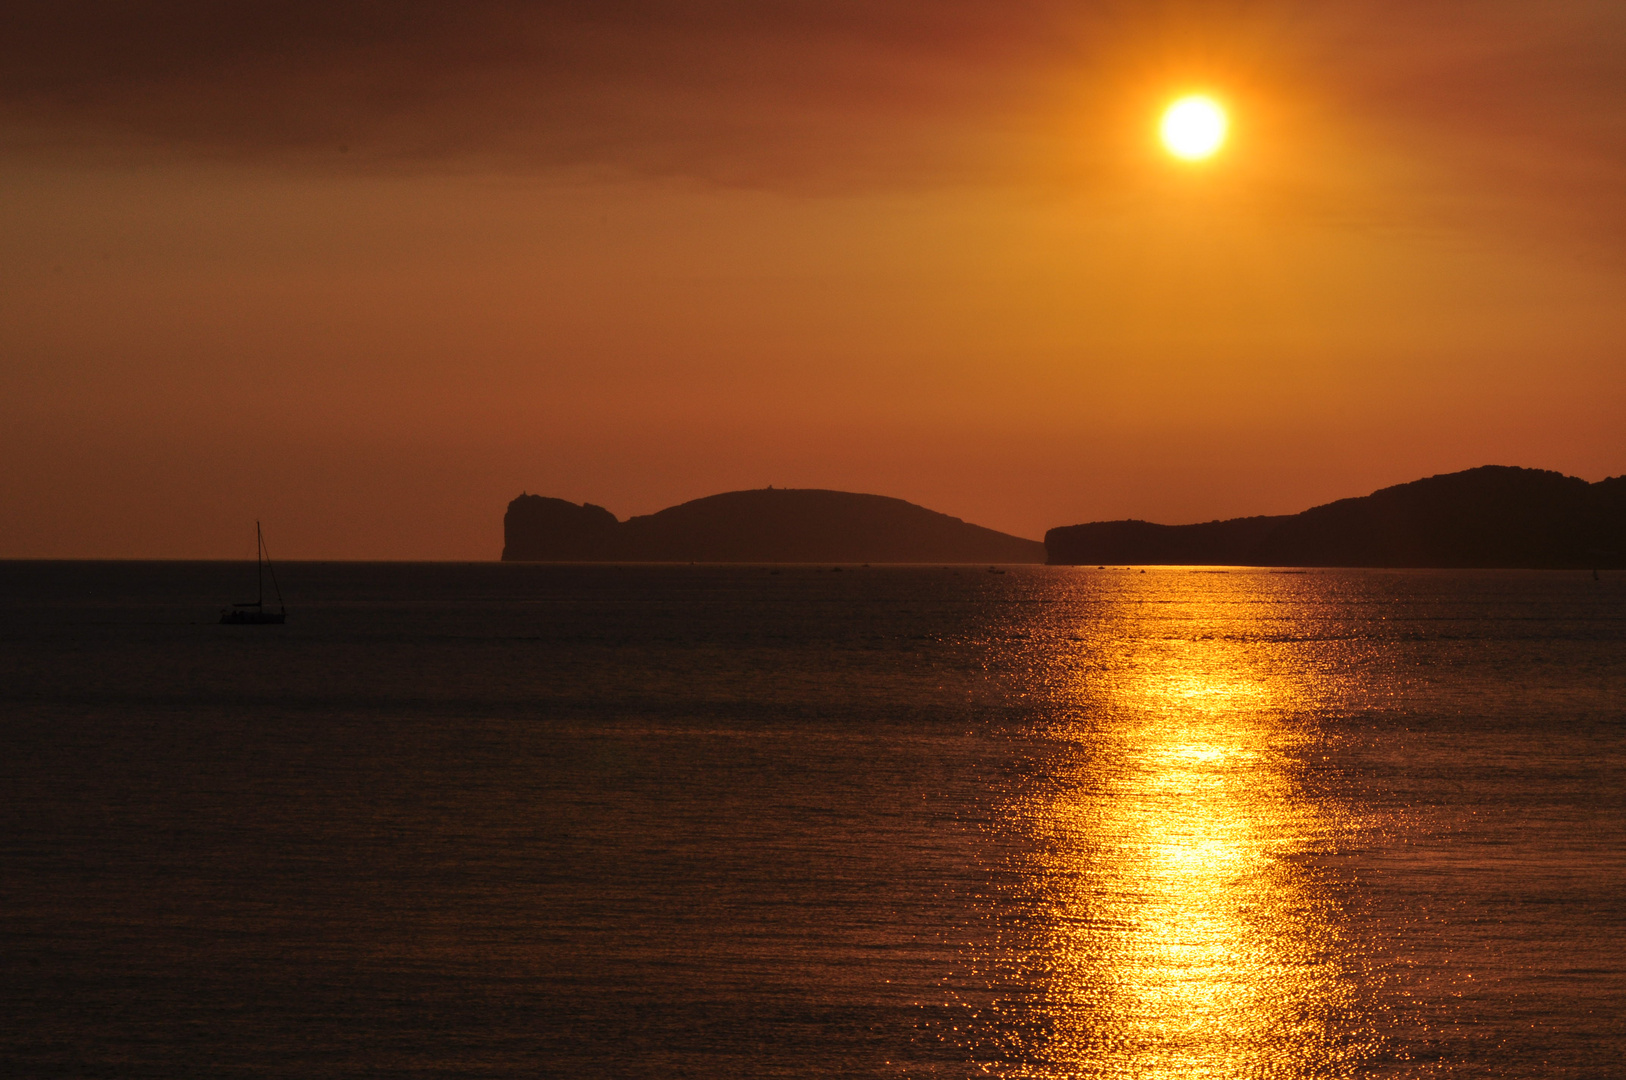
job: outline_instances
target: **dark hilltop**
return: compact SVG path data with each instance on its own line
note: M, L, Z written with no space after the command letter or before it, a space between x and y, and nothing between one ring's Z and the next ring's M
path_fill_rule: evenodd
M620 561L770 563L1043 563L1046 556L1044 544L980 527L896 498L829 490L768 488L712 495L622 522L602 507L523 493L509 504L504 520L504 561Z
M1333 567L1492 568L1616 568L1626 566L1626 475L1592 483L1552 471L1500 466L1486 466L1385 488L1364 497L1344 499L1291 515L1243 518L1176 526L1133 520L1098 522L1051 529L1044 538L1050 564L1174 564Z

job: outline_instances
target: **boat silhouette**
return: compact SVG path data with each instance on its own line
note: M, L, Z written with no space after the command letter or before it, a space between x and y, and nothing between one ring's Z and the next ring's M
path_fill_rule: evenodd
M268 625L285 623L286 611L264 539L260 522L256 520L257 600L250 602L237 602L222 610L220 620L221 624L248 625ZM269 571L277 604L277 611L267 610L264 601L263 584Z

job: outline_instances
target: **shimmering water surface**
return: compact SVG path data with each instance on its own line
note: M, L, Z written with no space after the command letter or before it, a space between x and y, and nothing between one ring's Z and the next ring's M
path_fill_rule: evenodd
M0 1064L9 1076L1106 1077L1619 1077L1626 1054L1626 788L1626 578L1573 573L1010 569L288 564L281 574L292 611L286 627L223 627L212 621L253 572L232 564L0 564Z

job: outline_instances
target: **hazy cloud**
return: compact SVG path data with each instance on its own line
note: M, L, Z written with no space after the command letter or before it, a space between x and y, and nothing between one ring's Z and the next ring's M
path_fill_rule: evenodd
M348 169L497 168L513 171L566 168L689 177L735 185L805 188L904 187L927 182L1077 180L1109 167L1116 126L1143 120L1143 90L1198 78L1273 102L1284 144L1355 132L1385 153L1446 168L1468 187L1603 196L1617 185L1626 162L1626 10L1608 3L1178 2L803 2L474 2L455 6L421 1L229 5L173 0L157 3L16 3L0 14L0 119L13 152L228 156Z

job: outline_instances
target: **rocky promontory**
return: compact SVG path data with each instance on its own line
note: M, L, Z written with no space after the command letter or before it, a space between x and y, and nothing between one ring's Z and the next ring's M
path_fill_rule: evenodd
M630 561L760 563L1042 563L1046 549L1041 543L977 526L896 498L831 490L769 488L712 495L622 522L603 507L526 494L511 501L504 519L504 561Z

